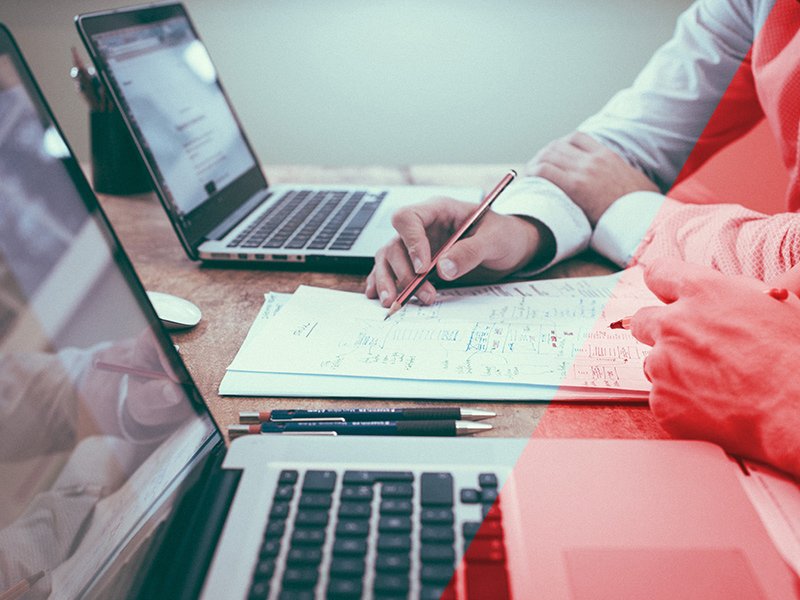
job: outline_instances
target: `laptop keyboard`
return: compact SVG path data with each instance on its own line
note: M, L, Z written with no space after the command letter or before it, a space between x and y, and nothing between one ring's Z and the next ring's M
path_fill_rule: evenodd
M299 190L286 193L226 245L230 248L313 249L349 250L388 193L372 194L362 191L321 191Z
M413 473L409 471L357 471L283 470L279 476L250 589L249 599L374 598L418 598L425 600L492 597L500 600L510 597L497 477L494 473L474 473L474 484L458 488L453 474L442 472ZM452 578L464 554L463 577Z

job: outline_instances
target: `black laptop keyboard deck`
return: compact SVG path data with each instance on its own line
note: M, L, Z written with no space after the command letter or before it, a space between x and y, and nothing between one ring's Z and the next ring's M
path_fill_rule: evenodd
M510 597L497 477L491 473L475 474L475 486L455 489L453 474L441 472L414 473L401 471L335 471L309 470L302 474L296 470L285 470L280 473L258 559L251 581L249 600L275 598L283 600L321 598L418 598L425 600L456 598L495 598L499 600ZM462 556L464 576L452 578Z
M323 191L297 190L287 192L227 244L231 248L247 248L330 250L349 250L388 193L371 194L365 191Z

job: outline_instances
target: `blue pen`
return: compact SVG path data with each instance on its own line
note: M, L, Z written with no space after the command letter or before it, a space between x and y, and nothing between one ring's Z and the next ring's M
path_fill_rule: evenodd
M418 420L422 421L441 420L449 421L468 420L481 420L497 416L494 412L479 409L456 407L415 407L411 408L355 408L333 409L298 409L251 411L240 411L239 416L240 423L254 424L267 421L274 422L295 422L310 421L314 422L377 421L395 421Z
M257 424L229 425L228 432L231 437L246 434L285 434L340 435L425 436L456 436L473 434L491 429L490 424L462 421L431 420L433 421L369 421L341 422L309 421L276 423L268 422Z

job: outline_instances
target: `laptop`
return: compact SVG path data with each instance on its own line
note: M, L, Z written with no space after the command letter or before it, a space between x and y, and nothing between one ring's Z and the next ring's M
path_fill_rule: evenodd
M248 261L290 264L309 267L357 270L370 269L376 251L396 234L391 226L391 215L402 206L421 202L438 195L479 202L480 189L413 186L388 187L327 185L270 185L226 95L210 57L182 4L166 4L81 15L76 18L78 30L145 160L156 191L189 258L205 261Z
M765 488L762 468L737 463L715 446L703 442L359 437L252 435L236 439L227 447L54 120L7 29L0 27L0 416L0 598L29 598L499 598L596 599L611 598L798 598L798 580L782 557L791 555L791 542L772 541L799 529L781 518L799 515L797 485L777 477ZM781 488L787 501L776 505Z

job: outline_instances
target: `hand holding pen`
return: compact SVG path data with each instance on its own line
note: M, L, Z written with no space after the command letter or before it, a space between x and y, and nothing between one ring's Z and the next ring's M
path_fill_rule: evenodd
M476 204L448 198L437 198L427 202L403 208L393 215L391 222L399 235L375 253L375 264L366 281L365 294L370 298L379 298L382 305L387 308L398 298L398 290L406 287L422 274L423 282L414 293L421 304L432 304L436 298L436 291L429 278L435 273L443 281L452 281L469 274L484 281L495 280L523 267L536 257L546 262L555 251L555 244L548 228L532 219L488 210L461 236L456 236L459 229L476 214ZM433 262L432 254L455 237L458 238ZM526 187L526 200L535 202L535 189ZM509 173L504 180L513 178Z

